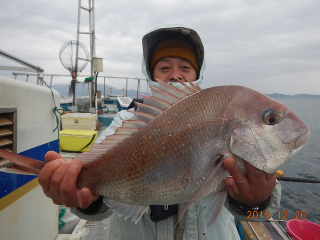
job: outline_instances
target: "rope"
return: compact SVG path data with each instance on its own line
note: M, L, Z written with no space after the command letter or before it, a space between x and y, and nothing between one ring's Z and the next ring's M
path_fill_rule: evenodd
M54 115L55 113L56 120L56 124L57 124L55 129L53 131L54 133L57 129L58 131L58 138L59 136L59 132L60 128L59 127L59 118L57 114L57 113L60 114L59 110L62 110L64 113L64 109L62 108L57 108L56 105L53 109Z
M59 229L62 229L64 227L65 223L65 222L60 219L65 215L66 210L64 209L66 208L62 208L59 214Z
M62 110L63 112L66 111L62 108L57 108L53 92L52 90L42 78L40 79L51 91L52 96L55 107L53 108L53 112L56 118L56 126L54 130L53 131L54 133L57 129L58 131L58 139L59 137L59 130L60 132L59 123L59 118L57 114L57 113L60 114L59 110Z

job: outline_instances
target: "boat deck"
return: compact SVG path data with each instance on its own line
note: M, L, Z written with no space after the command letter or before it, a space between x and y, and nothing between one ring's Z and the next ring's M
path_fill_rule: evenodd
M269 221L259 222L240 221L240 223L245 234L245 239L256 240L293 240L286 232L277 221L270 217Z
M93 240L91 239L100 240L109 240L109 230L110 218L99 221L94 222L85 220L80 220L72 233L73 234L59 234L55 240ZM246 239L255 240L293 240L285 231L278 222L274 221L262 222L252 222L242 221L241 224L242 225L246 235Z
M109 218L101 221L94 221L80 220L79 222L72 233L73 234L59 234L55 240L93 240L91 239L98 240L108 240L109 238L109 226L110 220Z

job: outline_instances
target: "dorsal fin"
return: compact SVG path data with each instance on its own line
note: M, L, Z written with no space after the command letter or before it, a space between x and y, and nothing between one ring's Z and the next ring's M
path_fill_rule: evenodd
M91 150L96 149L98 150L102 149L106 149L105 148L110 146L111 147L115 146L120 142L122 141L119 141L115 142L107 141L107 140L102 143L94 144L91 149Z
M162 81L158 81L159 85L159 89L163 90L163 91L167 92L176 97L179 99L181 99L187 96L188 96L188 94L181 90L167 83Z
M137 111L142 112L155 116L157 116L163 112L164 111L156 107L149 105L141 103L136 102L138 103L136 103L137 107Z
M122 124L122 127L126 127L139 129L145 125L146 123L144 122L132 120L124 120Z
M132 119L133 120L145 122L147 123L153 119L154 119L155 116L142 112L136 111L131 111L127 110L127 112L131 112L135 114L134 115L130 120Z
M134 114L134 116L128 120L122 120L122 126L116 129L115 134L107 136L105 140L98 144L93 144L90 152L86 152L82 154L77 156L76 158L86 162L91 161L103 154L104 154L137 132L143 127L160 114L167 109L177 102L186 97L199 91L201 88L191 82L189 86L183 82L178 79L185 88L181 90L165 82L159 81L159 88L150 87L152 91L152 96L147 96L143 95L144 103L134 102L138 106L136 111L126 111Z
M167 102L160 99L154 97L141 94L141 96L142 96L144 100L144 104L148 104L149 105L154 106L162 110L164 110L170 107L172 105Z
M130 135L138 131L139 130L135 128L131 128L121 127L117 129L116 130L116 134L121 134Z
M178 98L171 94L165 91L158 88L155 88L151 86L150 87L152 91L152 96L167 102L172 105L180 100L178 99L180 98Z
M197 92L201 91L202 89L196 84L195 84L191 81L186 78L186 79L194 90Z
M184 82L182 81L178 78L176 78L184 87L185 88L181 90L184 91L187 95L191 95L193 93L197 92L197 91L190 87Z
M123 140L129 137L130 137L130 135L116 134L108 136L107 136L106 140Z

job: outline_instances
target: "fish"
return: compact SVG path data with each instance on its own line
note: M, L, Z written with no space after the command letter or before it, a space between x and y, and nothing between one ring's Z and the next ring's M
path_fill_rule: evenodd
M220 86L203 89L194 84L187 85L183 82L185 89L178 89L164 82L159 82L159 88L150 87L152 91L152 96L143 96L143 103L135 103L137 109L131 119L123 121L122 126L117 129L114 135L108 136L101 144L93 144L90 151L81 154L74 158L83 161L83 166L76 183L78 188L88 187L95 194L102 195L106 204L121 216L137 222L144 213L148 211L149 205L167 205L188 202L180 217L197 198L201 198L205 205L204 216L206 220L205 232L216 220L227 196L227 191L223 180L229 176L222 163L225 157L233 157L242 172L246 173L244 161L267 173L273 173L299 151L307 143L310 133L308 126L293 113L283 104L257 91L241 86ZM13 167L0 170L6 172L38 175L45 163L4 151L0 149L0 156L14 163Z

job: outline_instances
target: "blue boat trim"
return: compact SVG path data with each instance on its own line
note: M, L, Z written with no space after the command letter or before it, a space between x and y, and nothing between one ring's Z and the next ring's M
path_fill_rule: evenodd
M36 176L28 175L13 174L0 172L0 199L14 191L32 180L36 178ZM19 153L20 155L36 159L42 161L44 161L44 155L49 151L54 151L59 152L59 140L55 140L50 142L49 142L33 148Z
M101 124L102 122L102 126L106 127L110 125L112 122L114 118L114 117L98 116L98 120Z

